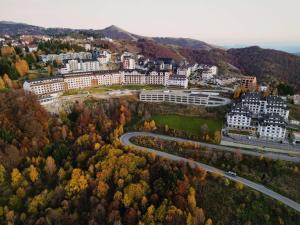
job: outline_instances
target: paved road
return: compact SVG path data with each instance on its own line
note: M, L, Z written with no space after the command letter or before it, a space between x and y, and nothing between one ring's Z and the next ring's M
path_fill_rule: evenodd
M135 136L148 136L160 138L165 140L174 141L186 142L187 141L196 144L200 145L203 147L207 147L212 149L213 150L215 149L223 151L236 152L238 148L229 147L220 145L210 144L202 142L194 141L186 139L174 137L163 135L146 132L133 132L125 134L132 137ZM300 163L300 158L282 154L267 152L262 153L249 150L239 150L242 154L256 156L261 157L259 156L263 156L266 158L274 159L275 160L279 160L277 159L298 163Z
M262 140L256 137L249 137L251 138L250 140L248 135L229 134L231 135L229 136L223 136L222 139L224 141L233 142L233 143L251 145L253 146L254 145L261 148L264 147L266 150L269 149L281 150L282 152L287 151L292 151L300 153L300 144L294 145L288 143L284 143L274 142L270 141Z
M138 136L145 136L158 137L167 140L174 140L174 138L169 136L161 135L154 134L146 132L129 132L131 133L126 133L121 136L120 140L123 145L134 147L136 149L140 150L154 153L157 155L171 160L188 162L193 167L201 167L205 169L210 172L217 172L227 178L231 180L240 182L247 186L256 190L268 196L277 200L294 209L300 213L300 204L275 192L269 189L264 186L238 176L234 177L227 174L223 171L208 165L178 156L163 152L152 149L139 146L134 144L130 142L130 138ZM180 139L175 138L175 139L181 141L185 139Z

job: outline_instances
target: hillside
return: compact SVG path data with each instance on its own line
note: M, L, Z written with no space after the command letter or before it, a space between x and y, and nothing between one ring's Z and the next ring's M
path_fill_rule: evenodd
M300 57L280 51L268 49L265 49L255 46L253 47L226 50L218 49L213 49L209 51L185 49L180 49L180 54L188 59L189 61L201 63L215 64L222 68L220 70L226 70L233 66L239 69L241 73L251 75L256 75L259 81L269 81L274 80L287 82L295 86L300 91Z
M173 38L151 37L146 37L139 35L134 34L124 30L114 25L107 27L108 28L93 30L95 29L80 29L58 28L47 28L35 26L30 25L22 23L17 23L4 21L0 21L0 35L8 34L9 35L20 35L24 34L43 35L67 35L71 33L74 34L83 34L92 35L98 37L108 37L117 40L124 40L135 41L141 38L143 38L155 41L161 44L170 45L175 45L181 47L186 47L198 49L203 49L208 50L214 48L211 45L201 41L187 38Z

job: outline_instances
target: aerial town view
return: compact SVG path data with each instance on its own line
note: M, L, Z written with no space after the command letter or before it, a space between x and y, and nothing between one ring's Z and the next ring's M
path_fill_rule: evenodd
M300 2L296 0L249 0L241 1L169 0L159 1L131 0L127 1L113 0L35 1L1 0L0 27L0 225L210 225L300 225L300 28Z

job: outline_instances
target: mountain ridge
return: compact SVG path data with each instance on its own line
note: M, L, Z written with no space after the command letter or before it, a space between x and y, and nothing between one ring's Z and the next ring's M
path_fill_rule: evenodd
M125 40L136 41L141 38L146 39L153 40L161 44L170 45L175 45L181 47L186 47L198 49L203 49L208 50L214 48L214 46L202 41L194 39L188 38L159 37L148 37L131 33L115 25L112 25L103 29L83 29L61 28L58 27L54 28L48 28L22 23L7 21L0 21L0 35L8 34L13 36L16 35L28 34L37 35L61 35L71 33L77 33L88 32L89 34L101 37L107 37L118 40Z

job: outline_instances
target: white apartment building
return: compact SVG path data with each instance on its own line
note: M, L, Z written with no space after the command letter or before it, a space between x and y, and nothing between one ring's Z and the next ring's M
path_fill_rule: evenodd
M191 67L187 66L182 66L178 68L177 69L177 75L189 77L191 74Z
M149 102L166 102L180 104L188 104L202 106L219 106L225 104L226 104L224 99L199 92L195 92L179 90L166 90L164 91L157 90L153 91L142 91L140 94L140 101Z
M86 71L99 71L100 69L100 65L99 61L89 60L81 60L80 65L80 70L85 72Z
M111 53L107 51L102 51L99 55L97 59L100 63L101 64L105 64L109 63L109 62L111 59Z
M129 56L125 56L123 59L123 69L128 70L132 70L136 68L136 64L135 60L131 57Z
M202 70L203 70L201 75L202 79L202 80L207 81L213 79L215 75L216 77L218 70L217 66L211 66L205 65Z
M96 72L89 71L91 72L80 72L74 73L64 74L64 80L66 87L66 89L78 89L91 87L95 87L100 85L104 85L123 84L124 79L122 74L117 71L94 71Z
M126 57L132 57L133 55L133 54L128 52L124 52L121 56L120 58L122 63L123 63L123 62Z
M58 55L56 54L41 55L40 57L43 62L47 62L57 60L57 61L61 61L75 59L92 59L92 53L88 52L69 52L67 53L62 53Z
M168 82L168 86L178 87L183 88L187 88L188 86L188 78L186 76L178 75L171 75L169 78Z
M270 140L281 141L285 139L286 135L286 123L284 119L280 115L273 113L271 114L267 114L262 117L259 123L258 128L258 134L261 139Z
M51 94L56 93L62 92L65 90L64 85L64 79L61 77L57 77L59 78L53 78L41 79L30 81L25 81L23 85L23 89L26 91L28 91L32 92L37 95Z
M239 103L237 103L227 115L227 126L228 128L243 129L250 129L252 128L251 123L252 118L252 114L248 108Z
M289 111L287 107L287 101L282 98L278 96L268 96L264 98L258 93L246 93L242 95L242 105L248 107L249 110L257 117L261 114L266 114L275 113L281 116L286 120L287 120L289 115Z
M141 70L125 70L120 72L123 74L124 80L124 84L130 85L129 84L143 85L147 84L148 85L161 85L165 86L167 85L170 74L168 71L153 71L149 72Z
M80 64L77 59L73 59L75 60L68 60L68 63L66 65L66 70L69 72L76 71L80 70Z
M84 71L82 72L91 71L99 71L100 69L100 65L99 61L87 60L81 60L79 63L78 60L69 60L67 64L66 65L66 71L70 72L79 71Z

